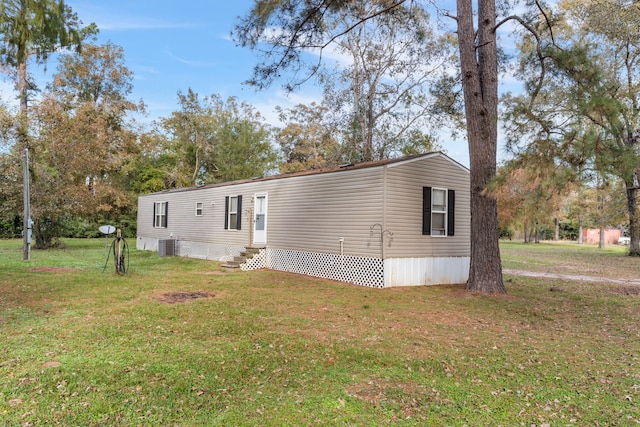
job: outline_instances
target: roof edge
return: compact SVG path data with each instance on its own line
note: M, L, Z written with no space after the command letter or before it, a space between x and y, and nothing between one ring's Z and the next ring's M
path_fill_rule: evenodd
M387 165L390 168L428 158L437 157L442 157L459 168L468 173L470 173L470 169L465 166L452 158L442 151L438 151L436 152L428 153L419 157L406 159L407 160L402 160L392 164Z
M267 181L297 177L326 174L362 169L381 167L393 167L417 161L435 157L442 157L447 160L452 164L469 173L470 170L441 151L433 152L402 157L398 158L378 160L374 161L357 163L328 168L302 171L279 174L239 180L215 183L198 186L186 187L167 189L157 192L138 195L140 197L190 191L209 188L224 187L249 183Z

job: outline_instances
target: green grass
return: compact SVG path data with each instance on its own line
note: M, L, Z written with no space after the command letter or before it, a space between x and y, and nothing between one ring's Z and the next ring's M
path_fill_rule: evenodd
M640 295L617 293L619 287L594 283L507 277L508 296L474 296L455 286L376 290L274 271L223 272L216 262L179 258L161 258L150 252L131 251L130 274L115 276L111 263L104 272L104 240L68 240L66 250L34 251L32 261L22 262L21 241L0 241L0 425L129 426L241 426L448 425L452 426L631 425L640 422ZM640 260L623 256L623 252L573 246L506 244L501 248L506 267L523 269L537 260L545 271L554 268L553 260L570 271L601 263L597 270L615 277L620 264L636 269ZM207 292L212 297L171 304L164 302L165 294L174 292Z

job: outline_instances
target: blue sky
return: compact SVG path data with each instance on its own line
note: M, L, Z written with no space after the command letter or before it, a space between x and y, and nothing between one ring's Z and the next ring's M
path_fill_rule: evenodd
M192 89L201 96L218 94L223 97L234 96L251 104L266 117L270 123L277 124L276 106L289 107L297 104L320 100L319 89L311 82L293 94L286 94L277 81L269 90L258 92L242 83L251 77L252 68L260 59L254 52L237 46L230 38L230 33L239 17L247 14L253 4L252 0L217 1L205 0L191 0L180 2L173 0L66 0L68 4L85 24L95 22L100 29L97 44L109 42L123 47L126 65L134 74L132 100L144 100L148 112L147 121L166 116L177 109L177 92ZM466 142L462 139L452 140L444 133L440 143L450 156L468 166L468 154ZM48 63L46 73L41 69L32 71L38 78L40 86L51 80L56 68L55 58ZM9 82L5 82L1 89L6 101Z
M234 96L247 101L266 114L272 114L273 107L306 100L299 94L288 99L278 86L260 93L242 83L250 77L252 68L258 58L250 50L237 47L230 37L230 33L239 16L245 16L253 3L249 0L223 1L191 0L183 2L172 0L138 1L111 0L107 2L95 0L66 0L72 8L85 23L95 22L101 30L97 42L110 42L123 47L127 65L135 75L133 99L142 98L147 105L150 117L166 116L177 109L177 92L191 88L202 96L218 94L224 97Z

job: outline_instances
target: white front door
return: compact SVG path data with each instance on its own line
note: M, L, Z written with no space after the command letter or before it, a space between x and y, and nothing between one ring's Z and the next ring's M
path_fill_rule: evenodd
M267 208L267 194L256 194L254 198L254 225L253 244L257 246L266 244Z

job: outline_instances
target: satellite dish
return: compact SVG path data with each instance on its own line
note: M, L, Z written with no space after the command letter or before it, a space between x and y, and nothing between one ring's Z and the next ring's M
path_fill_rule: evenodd
M114 226L110 225L103 225L99 227L99 231L103 234L105 235L105 252L108 252L108 235L113 233L116 230Z
M99 231L102 233L107 235L112 233L116 230L114 226L110 225L103 225L99 227Z

